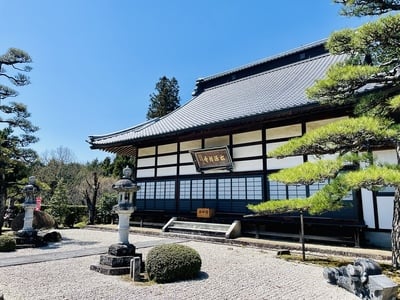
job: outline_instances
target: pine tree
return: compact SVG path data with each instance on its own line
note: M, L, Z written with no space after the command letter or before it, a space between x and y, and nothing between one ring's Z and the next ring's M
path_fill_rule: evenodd
M179 87L177 80L173 77L169 80L165 75L159 79L159 81L156 85L156 93L152 93L150 96L150 103L147 114L147 119L151 119L163 116L171 112L180 106Z
M111 175L117 178L121 178L123 169L127 166L128 166L133 169L136 167L136 161L135 157L131 157L119 155L116 155L115 159L113 160L112 167L112 173Z
M283 170L270 177L270 179L292 184L309 184L326 180L331 182L309 198L291 200L271 201L248 207L258 214L293 210L314 213L340 209L343 205L342 199L349 191L364 188L374 192L386 186L391 186L395 188L392 234L392 266L398 269L400 265L400 133L395 111L400 109L400 50L398 46L400 42L400 15L385 13L400 9L399 1L361 0L335 0L334 2L342 4L341 14L348 16L381 15L376 21L367 23L354 30L346 29L334 33L328 38L327 47L331 54L348 54L348 60L331 67L324 78L318 81L307 90L308 97L325 105L336 105L349 104L353 105L355 118L339 121L305 134L299 138L292 140L267 155L278 158L295 155L324 154L338 154L338 159L309 162L289 170ZM399 164L381 164L374 159L372 152L378 147L391 147L396 150Z
M32 150L26 147L39 140L33 134L39 129L29 121L30 114L27 109L26 105L13 101L7 102L8 98L12 98L18 96L18 92L9 86L0 83L0 162L0 216L4 215L4 204L7 197L7 190L16 182L26 175L23 171L27 165L31 163L37 159L37 154ZM7 80L13 85L17 87L21 87L30 84L29 78L25 73L30 72L31 68L29 65L32 61L31 57L25 52L11 47L6 53L0 56L0 78ZM0 235L4 218L0 217Z

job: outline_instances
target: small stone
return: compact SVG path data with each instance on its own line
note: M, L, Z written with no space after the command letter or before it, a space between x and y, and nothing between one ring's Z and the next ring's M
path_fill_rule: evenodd
M43 240L47 242L60 242L62 239L62 237L60 233L56 231L51 231L53 232L48 232L43 234Z

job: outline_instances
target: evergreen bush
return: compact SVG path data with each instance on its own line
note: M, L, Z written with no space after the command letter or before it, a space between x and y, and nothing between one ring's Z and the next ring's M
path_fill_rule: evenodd
M33 217L32 226L35 229L43 229L56 228L57 224L53 217L47 213L42 211L34 211ZM13 231L17 231L22 229L23 227L25 214L23 213L18 214L14 219L11 224L11 228Z
M0 252L8 252L15 251L16 249L16 241L14 237L10 235L0 235Z
M115 195L108 193L104 193L100 198L99 204L97 208L96 221L97 224L109 224L112 222L113 214L115 214L115 212L113 212L113 208L117 203L118 205L117 197L115 197Z
M197 251L187 246L179 244L167 244L154 247L148 252L146 263L146 271L150 280L153 280L158 283L165 283L196 278L198 275L201 268L201 258Z

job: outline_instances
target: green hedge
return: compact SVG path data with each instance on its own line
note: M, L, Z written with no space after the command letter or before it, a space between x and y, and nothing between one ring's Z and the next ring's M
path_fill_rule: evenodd
M73 227L75 223L81 222L88 214L87 210L87 206L83 205L68 205L68 212L64 217L63 215L64 223L66 224L63 224L64 226ZM49 211L50 205L42 205L41 208L42 211Z
M201 268L201 258L197 251L187 246L179 244L167 244L154 247L148 253L146 261L146 271L150 280L153 280L158 283L165 283L196 278L198 275Z

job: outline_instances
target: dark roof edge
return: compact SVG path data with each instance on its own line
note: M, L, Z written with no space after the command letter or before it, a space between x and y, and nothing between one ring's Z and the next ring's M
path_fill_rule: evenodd
M145 128L146 127L151 125L159 120L159 118L154 118L143 122L139 124L125 129L102 135L93 135L89 136L89 141L86 142L91 143L95 141L96 140L100 140L104 139L117 135L121 135L125 133L135 131L139 131Z

